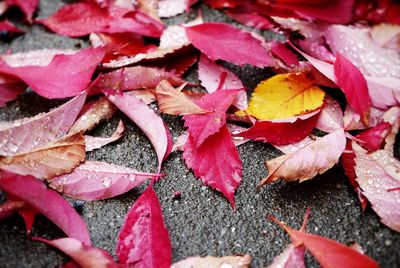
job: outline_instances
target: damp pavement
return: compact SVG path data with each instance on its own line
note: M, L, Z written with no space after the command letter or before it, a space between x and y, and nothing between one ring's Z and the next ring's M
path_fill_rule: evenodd
M232 210L227 201L222 195L203 185L185 166L180 152L173 152L164 164L162 172L169 175L154 186L161 202L166 225L169 231L173 250L172 255L174 262L190 256L249 254L254 257L251 267L266 267L291 241L279 226L269 221L266 217L271 214L295 228L300 228L307 207L311 209L311 216L308 225L308 231L333 239L345 244L359 243L367 254L378 261L382 267L398 267L400 263L400 235L381 224L378 218L370 208L362 212L356 196L339 166L314 179L300 184L296 183L287 184L279 182L257 190L255 186L267 173L264 167L264 161L281 155L271 145L249 142L238 147L243 164L243 181L235 195L236 211ZM156 155L150 143L142 132L123 114L117 113L113 119L98 126L91 134L102 136L110 135L121 118L127 126L125 134L121 140L96 151L88 153L87 158L91 160L104 161L133 168L145 172L155 172L157 166ZM68 260L63 254L42 243L29 240L26 236L22 218L15 216L0 223L0 267L57 267ZM121 196L107 200L94 202L71 201L86 221L94 245L105 249L114 255L117 236L128 210L146 187L143 185ZM87 39L71 39L53 34L38 25L27 27L22 24L17 24L28 32L8 43L0 42L1 53L10 50L17 52L46 48L79 48L87 46ZM32 93L26 93L6 107L0 109L0 121L13 120L47 111L63 102L46 100ZM227 64L243 80L246 86L252 88L261 80L270 75L269 71L246 66L241 68ZM36 219L32 235L53 239L63 236L62 232L42 215ZM41 0L38 18L47 17L63 5L72 1ZM176 139L183 129L183 124L178 117L163 116ZM201 6L205 20L233 22L217 11ZM165 20L169 24L192 20L195 14ZM306 260L309 267L318 267L316 261L307 254ZM21 21L21 15L15 11L11 13L11 21ZM181 193L181 198L177 200L172 197L176 191ZM190 75L190 79L196 79L196 74L193 70ZM277 38L268 33L262 33L267 38Z

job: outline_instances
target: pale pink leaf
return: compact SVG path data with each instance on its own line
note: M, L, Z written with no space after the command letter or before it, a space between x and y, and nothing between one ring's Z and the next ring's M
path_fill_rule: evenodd
M23 176L7 173L2 173L0 176L0 189L5 192L14 196L25 202L44 215L61 229L65 234L82 242L86 245L90 245L89 233L83 220L71 205L60 195L53 190L47 189L46 185L41 181L31 176Z
M54 56L49 64L45 66L30 66L12 67L5 63L0 64L0 72L18 77L30 86L35 92L44 97L49 98L63 98L76 96L88 87L91 81L91 78L97 66L101 61L105 54L104 48L90 48L81 50L74 54L70 55L61 54Z
M102 162L86 161L78 167L71 173L56 177L50 182L50 187L62 193L67 196L77 199L89 201L100 200L110 198L127 192L141 184L148 179L161 177L163 175L157 174L139 172L130 168Z
M380 23L382 24L374 25L372 28L370 34L373 41L381 47L389 49L398 50L396 51L400 52L400 27L399 25Z
M161 206L157 196L152 186L149 186L130 209L125 220L118 238L116 253L121 264L131 264L137 267L155 268L162 267L170 267L171 263L171 244L169 238L168 231L165 226L162 214Z
M112 257L109 253L102 249L83 244L82 242L76 239L72 238L62 238L54 240L47 240L43 238L37 238L37 237L32 240L43 242L52 246L58 249L73 259L80 267L89 268L116 268L120 266L116 263L115 263Z
M243 31L230 25L222 23L205 23L185 28L189 39L194 46L201 51L211 59L215 61L219 59L234 63L234 64L241 65L248 64L260 67L269 66L275 66L274 59L269 55L267 50L259 39L255 38L251 33Z
M383 119L384 111L380 109L372 107L371 106L370 112L370 116L368 121L368 125L365 125L361 120L361 116L353 110L350 106L346 106L343 119L344 121L344 128L346 131L355 130L360 130L372 127L374 127L384 120Z
M62 174L70 172L82 162L85 160L85 145L83 136L79 133L67 136L66 136L58 140L53 141L47 144L42 147L36 148L31 151L24 153L6 157L0 157L0 169L9 171L10 172L21 175L31 175L37 178L44 179L49 179Z
M0 126L0 155L9 156L20 153L26 152L36 147L39 147L44 145L55 139L65 135L73 124L83 106L86 99L86 92L81 94L57 108L47 113L37 115L34 117L15 121L11 123L7 123Z
M121 138L123 133L125 129L124 125L122 121L120 121L118 125L113 134L109 137L96 137L88 135L84 135L85 143L85 148L86 152L89 152L94 150L99 149L106 145L115 141L116 141Z
M309 144L295 152L281 156L277 158L267 161L266 165L269 173L267 177L260 182L259 186L270 183L279 179L283 179L287 182L298 180L301 182L311 179L317 175L323 173L335 165L338 161L345 148L346 142L346 138L343 129L339 129Z
M227 109L231 106L239 91L237 90L222 90L209 94L205 95L199 100L197 102L198 105L205 110L214 111L211 113L195 115L187 115L182 118L185 120L185 127L187 127L190 134L196 147L198 147L210 136L218 132L220 128L226 124L226 113Z
M107 97L115 106L129 117L146 135L152 144L156 152L158 160L158 170L160 170L162 162L170 153L172 146L172 142L171 135L167 127L159 116L142 101L134 96L123 93L118 93L114 94L110 91L104 91Z
M305 254L305 250L304 246L295 246L291 243L282 253L274 258L273 263L268 266L268 268L304 268L306 267L304 261Z
M232 140L232 138L226 126L224 124L217 133L210 136L198 147L193 139L190 135L185 145L184 150L183 157L187 166L194 171L195 176L201 179L204 184L213 188L222 193L227 199L233 208L235 208L234 199L234 194L242 179L242 166L239 154Z
M379 150L370 154L369 154L357 144L353 142L352 146L355 154L355 170L357 177L356 179L364 195L372 205L373 210L380 216L382 223L383 223L395 231L400 232L400 213L398 209L400 205L400 191L388 191L391 189L400 188L400 177L399 173L400 167L400 162L393 157L392 153L386 150Z
M159 3L159 9L158 13L160 17L172 17L182 13L185 12L186 8L186 4L187 0L160 0Z
M329 133L334 131L338 129L344 128L344 125L343 112L338 102L332 98L329 95L325 97L325 103L323 109L322 109L316 126L315 127L325 132Z
M105 97L102 97L97 100L88 103L84 105L80 113L78 118L73 125L69 131L69 133L74 133L81 132L83 133L91 130L101 122L101 121L109 119L113 116L116 110L115 106Z
M72 50L50 49L42 49L40 50L34 50L30 51L11 54L4 54L0 56L1 59L5 62L11 67L37 66L45 66L51 63L51 62L56 55L74 55L77 51Z
M246 268L250 267L251 262L252 258L248 254L243 256L232 256L216 257L212 256L200 257L201 256L195 257L189 257L176 263L172 264L171 268L208 268L206 267L213 268Z

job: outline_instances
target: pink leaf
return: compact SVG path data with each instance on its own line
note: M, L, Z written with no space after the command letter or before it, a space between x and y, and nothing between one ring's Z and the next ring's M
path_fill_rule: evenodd
M155 149L157 156L159 165L157 166L160 171L162 163L170 153L172 146L172 142L171 135L168 129L165 125L160 117L142 101L134 96L123 93L112 94L111 91L104 91L108 99L120 110L128 116L145 134L149 139Z
M2 142L0 146L0 155L8 156L29 151L34 148L42 146L55 139L66 134L74 122L84 103L86 98L86 93L83 93L59 107L47 113L38 115L32 118L28 118L8 123L0 127L0 139Z
M0 64L0 72L18 77L26 83L36 92L40 95L47 98L62 98L75 96L86 89L97 66L101 61L104 56L105 52L103 48L87 48L89 49L84 49L72 55L56 55L48 65L44 66L35 66L11 67L6 64Z
M250 128L242 132L235 135L241 137L266 142L277 145L282 145L291 144L302 140L309 135L316 125L317 121L319 117L319 111L309 114L298 117L291 118L293 121L282 121L278 120L274 121L256 121L254 125Z
M203 23L203 24L187 27L186 28L186 32L189 39L194 46L208 56L211 60L215 61L219 59L234 63L234 64L241 65L248 64L260 67L269 66L275 66L273 58L269 55L267 50L263 46L261 41L253 37L251 33L243 31L230 25L222 23Z
M305 253L305 249L302 245L297 247L292 244L290 244L281 254L275 257L272 264L267 267L270 268L304 268L306 267L304 261Z
M76 239L72 238L62 238L54 240L47 240L43 238L33 238L33 240L43 242L52 246L58 249L73 259L80 267L91 268L116 268L120 266L115 263L113 259L108 252L102 249L89 246L84 244L80 241Z
M361 116L363 121L366 122L368 121L370 106L371 108L371 100L369 95L367 83L364 77L360 71L347 59L341 54L337 54L336 60L334 66L335 75L337 79L337 83L343 91L350 106Z
M240 23L249 27L250 27L263 30L269 30L273 28L275 26L271 21L255 12L249 11L240 7L239 8L233 9L228 9L225 13L232 18Z
M260 182L259 186L270 183L279 179L283 179L287 182L299 180L300 182L311 179L318 174L322 174L323 173L335 165L339 160L339 158L345 148L346 142L346 138L343 129L339 129L307 145L295 152L284 155L266 162L266 165L269 173L267 177Z
M358 143L365 149L371 152L381 149L383 145L384 141L386 137L389 133L391 129L391 124L390 124L386 122L383 122L372 128L365 130L361 132L354 137L361 141Z
M27 20L30 22L31 22L33 14L38 6L39 2L38 0L6 0L5 2L10 6L14 6L12 5L18 6L25 15Z
M77 199L89 201L100 200L110 198L125 193L141 184L148 179L161 177L161 174L155 174L139 172L133 169L129 168L101 162L86 161L72 172L55 178L51 180L50 187L70 197Z
M9 21L7 20L3 20L5 21L0 21L0 31L3 32L18 34L24 33L24 31L23 31L18 28L13 24Z
M365 125L362 121L361 123L361 118L359 114L354 111L350 106L346 106L343 119L344 121L344 128L346 131L355 130L360 130L368 128L377 126L378 124L382 122L384 114L383 110L377 108L371 107L370 112L370 116L368 121L368 125Z
M16 197L25 202L44 215L61 229L64 233L70 237L75 238L87 245L90 245L90 240L88 231L84 222L71 205L55 191L48 189L44 183L31 176L21 176L9 173L2 173L0 179L0 189Z
M215 257L211 256L201 257L200 256L194 257L189 257L185 259L173 264L170 268L201 268L205 267L216 268L228 268L226 267L235 268L246 268L250 267L251 262L252 258L248 254L243 256L233 256Z
M218 132L208 137L200 146L196 146L194 139L190 135L188 140L185 145L184 150L183 157L187 166L193 170L196 177L200 178L203 183L215 189L223 194L228 200L233 208L235 208L234 199L234 195L235 191L240 184L242 177L242 166L238 151L237 150L230 134L226 126L223 125Z
M144 193L140 196L128 213L118 238L116 253L121 264L133 264L137 267L159 268L166 267L170 267L171 263L171 244L169 238L168 232L163 221L161 206L153 187L149 186Z
M1 204L0 205L0 221L5 219L11 216L19 210L25 206L25 202L21 201L11 200L7 200L7 201Z
M116 141L121 138L123 133L125 129L124 125L122 121L120 121L116 129L113 134L109 137L95 137L87 135L84 136L85 142L85 148L86 152L92 151L101 148L106 145L115 141Z
M49 65L55 56L59 54L70 55L77 53L77 51L72 50L50 49L42 49L40 50L34 50L30 51L11 54L5 54L1 55L1 59L8 65L11 67L40 66L45 66Z
M343 112L338 102L332 98L328 95L325 98L325 103L323 108L321 112L316 126L315 127L325 132L329 133L334 131L338 129L344 128L344 125Z
M159 10L158 12L159 16L163 18L168 17L172 17L182 13L185 12L186 8L186 4L187 0L160 0L159 3Z
M214 111L213 113L202 114L196 115L187 115L182 118L185 120L185 127L187 127L191 137L196 147L198 147L210 136L218 132L220 128L224 126L226 122L226 110L230 107L239 91L237 90L221 90L204 96L196 103L205 110Z
M18 95L24 92L26 88L26 84L15 78L11 76L5 75L0 75L0 107L5 106L7 101L8 102L17 99Z
M394 230L400 233L400 214L398 208L400 204L400 191L389 191L387 190L400 187L400 177L398 171L400 168L400 162L393 157L392 153L386 150L379 150L370 154L369 154L359 146L353 142L352 147L355 154L355 172L357 176L356 180L360 186L364 195L372 205L373 210L380 216L382 223Z

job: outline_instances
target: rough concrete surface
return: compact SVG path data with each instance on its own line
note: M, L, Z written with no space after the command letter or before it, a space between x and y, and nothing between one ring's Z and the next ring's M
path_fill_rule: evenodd
M400 265L400 236L380 223L378 218L369 207L363 214L356 196L339 166L314 179L300 184L296 183L287 184L279 182L256 190L255 186L267 173L264 167L264 161L278 156L279 152L267 144L249 142L239 147L244 170L243 181L235 196L237 211L233 211L226 200L221 194L201 184L185 166L180 153L173 153L164 164L163 172L169 175L155 185L155 189L160 199L166 224L169 230L173 249L173 261L175 262L188 256L201 255L224 255L247 253L255 257L251 267L265 267L283 250L290 241L287 235L275 224L266 219L267 214L272 214L296 228L300 226L307 207L311 209L311 216L308 226L308 231L348 244L355 242L359 243L368 255L377 260L382 267L396 267ZM96 151L88 153L88 159L109 162L147 172L155 172L157 166L155 153L150 143L141 131L124 115L117 113L116 117L94 129L93 134L105 136L111 134L120 118L127 124L127 132L120 141ZM66 262L67 258L51 247L27 239L22 219L18 215L0 223L0 267L56 267ZM103 201L83 203L81 214L88 226L94 245L105 249L114 254L117 235L128 210L145 188L145 184L121 196ZM38 25L28 27L18 24L26 30L26 34L16 38L10 43L1 42L1 52L11 49L15 52L44 48L73 48L87 45L86 39L71 39L53 34ZM0 110L0 120L13 120L45 111L62 103L62 101L48 101L32 93L27 93ZM63 237L62 232L44 217L39 216L34 226L32 236L40 236L48 238ZM251 88L268 75L268 71L247 67L239 68L235 66L234 70ZM38 14L40 18L47 17L65 3L58 0L41 0ZM183 129L183 125L178 118L163 116L175 138ZM231 21L220 13L202 6L205 18L209 21ZM170 24L191 19L193 15L182 15L177 18L166 20ZM307 256L308 267L319 267L313 258ZM182 193L181 200L172 200L174 190ZM14 21L20 20L18 13L13 12L9 16Z

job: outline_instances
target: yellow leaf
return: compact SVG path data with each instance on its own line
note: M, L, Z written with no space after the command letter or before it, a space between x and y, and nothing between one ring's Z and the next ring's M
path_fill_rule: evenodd
M252 95L249 105L246 113L255 117L261 120L272 120L289 118L307 113L319 109L323 104L325 93L322 89L314 85L314 79L306 73L291 73L287 74L280 74L259 83Z

